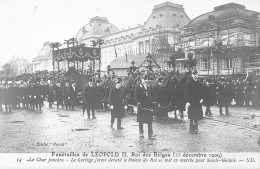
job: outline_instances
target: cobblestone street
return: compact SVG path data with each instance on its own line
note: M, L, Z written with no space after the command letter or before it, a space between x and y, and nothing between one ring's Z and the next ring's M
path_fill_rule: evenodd
M260 135L260 111L255 109L231 107L229 116L219 115L217 107L212 107L213 116L208 116L199 122L199 134L189 132L189 123L186 112L184 120L175 120L173 112L169 113L170 117L167 121L159 121L155 119L153 125L154 133L158 135L154 141L147 138L147 125L144 125L145 133L145 138L139 138L138 124L136 121L136 114L128 115L123 119L122 126L126 129L117 131L115 122L113 130L109 127L110 123L110 111L99 111L96 113L97 119L87 119L87 115L82 116L82 110L78 106L75 111L67 111L63 109L47 108L46 102L42 112L33 112L25 110L15 110L11 113L0 112L0 153L22 153L20 152L32 153L64 152L116 151L139 152L173 152L177 151L200 152L213 152L217 151L234 152L260 152L260 147L257 143Z

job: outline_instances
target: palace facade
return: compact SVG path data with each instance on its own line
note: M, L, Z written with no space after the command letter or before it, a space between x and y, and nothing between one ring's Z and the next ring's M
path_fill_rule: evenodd
M250 72L257 71L259 75L260 65L259 48L260 28L260 16L259 12L248 10L242 5L234 3L230 3L215 7L213 11L201 15L190 21L187 26L183 30L181 37L183 49L185 49L186 57L188 53L192 53L193 57L196 61L196 68L201 75L221 75L244 74ZM179 58L177 65L177 69L183 70L184 60Z

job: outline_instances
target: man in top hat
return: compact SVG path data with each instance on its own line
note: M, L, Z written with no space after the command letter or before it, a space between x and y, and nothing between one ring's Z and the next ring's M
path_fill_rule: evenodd
M120 130L124 129L125 128L121 127L121 119L122 119L124 115L125 109L127 109L126 103L126 99L123 90L121 89L121 85L122 81L119 77L115 82L115 88L113 88L110 90L109 97L109 102L111 110L111 123L110 127L112 128L116 117L117 119L117 129Z
M138 107L137 114L137 121L139 124L139 128L140 138L143 138L144 136L143 124L146 123L148 126L148 136L151 140L152 139L157 136L153 133L152 125L153 119L153 111L154 107L153 98L152 87L148 85L148 77L143 75L141 77L140 75L141 84L137 85L134 92L134 96L135 102L136 102Z
M198 120L202 119L203 118L202 103L203 102L202 95L202 86L200 82L198 80L198 74L197 70L193 70L191 76L192 78L187 81L185 85L184 96L188 110L188 117L190 120L190 131L193 131L198 132Z
M86 105L87 109L88 117L90 120L90 109L92 112L92 118L94 119L96 118L95 114L97 97L96 92L96 88L93 83L92 79L90 79L89 82L88 86L85 88L84 92L86 101Z

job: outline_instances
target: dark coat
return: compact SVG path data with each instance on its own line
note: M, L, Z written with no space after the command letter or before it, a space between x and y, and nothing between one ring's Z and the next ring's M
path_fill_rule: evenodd
M70 105L75 106L77 101L77 92L75 87L75 91L71 85L69 88L69 96L68 94Z
M52 86L48 85L48 102L54 102L55 101L54 96L54 86Z
M178 85L177 87L173 92L173 93L175 97L174 102L177 110L184 111L185 111L185 102L186 104L184 97L184 93L185 85L181 86L183 85Z
M44 99L44 90L43 86L39 84L40 85L35 85L34 90L36 98L35 97L35 102L36 104L40 104Z
M225 85L220 84L218 87L219 96L218 100L219 106L224 107L230 106L231 104L232 99L234 98L235 94L234 87L233 89L232 85L228 84L230 85L224 84Z
M89 87L86 87L84 91L86 102L86 106L89 107L95 107L97 99L96 88L97 87L91 86L93 87L87 86Z
M114 118L122 118L124 115L125 110L124 109L124 105L126 105L126 101L124 93L122 89L113 88L110 90L109 97L109 104L112 105L113 105L113 109L111 111L111 116Z
M144 123L152 123L153 119L153 110L154 106L153 103L153 99L152 88L149 86L148 86L146 91L145 87L141 84L139 85L137 85L135 89L134 96L136 103L141 105L141 107L138 107L137 114L137 122Z
M200 103L200 99L201 101L203 95L202 94L202 87L201 83L192 79L188 81L187 82L185 86L184 95L185 101L190 103L190 105L188 109L188 118L191 119L196 119L198 120L203 118L202 104Z
M156 103L157 103L158 107L156 107L156 109L157 113L168 112L169 110L169 106L171 102L171 98L172 99L170 95L171 93L165 88L161 86L157 85L156 84L153 88L153 98Z
M11 105L12 103L13 92L12 87L8 86L5 86L3 89L3 104L6 105Z
M202 92L203 96L203 106L213 106L214 104L214 91L212 87L210 86L204 85L203 88Z
M55 88L56 100L58 101L62 101L63 100L62 89L61 87L56 86Z

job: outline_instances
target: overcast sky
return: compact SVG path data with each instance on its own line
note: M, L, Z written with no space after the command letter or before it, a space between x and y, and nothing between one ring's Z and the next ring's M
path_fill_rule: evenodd
M12 56L23 57L31 61L35 57L37 56L42 47L44 42L48 41L53 42L64 42L64 40L73 37L75 37L80 28L88 23L92 17L98 16L107 17L108 21L116 26L120 29L125 28L129 26L133 27L144 23L150 15L154 6L165 2L168 0L0 0L0 19L1 23L0 30L0 59L0 65L2 65L8 61ZM192 19L204 13L212 11L214 7L220 5L232 2L238 3L246 6L246 9L252 10L260 12L260 0L169 0L169 2L175 3L183 5L188 16Z

